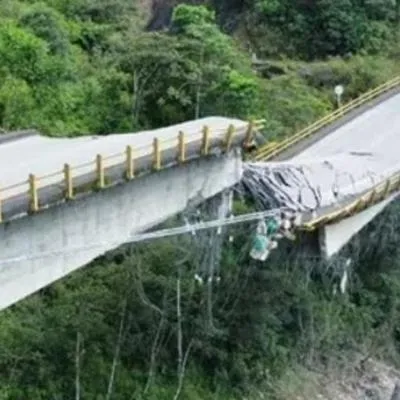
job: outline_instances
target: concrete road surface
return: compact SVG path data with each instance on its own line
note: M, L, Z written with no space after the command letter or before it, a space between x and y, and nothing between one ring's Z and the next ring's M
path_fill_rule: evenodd
M49 138L38 135L23 138L0 145L0 194L3 199L22 192L26 192L27 186L7 190L8 186L27 181L29 174L34 174L39 177L59 171L59 176L46 178L38 186L43 186L56 183L63 179L62 172L64 163L68 163L73 167L87 163L86 167L79 168L73 175L82 175L94 171L96 154L100 154L104 157L112 157L105 161L105 167L124 163L124 153L127 145L131 145L134 150L134 156L139 157L152 154L152 140L156 137L161 140L161 150L168 148L177 148L179 131L184 131L188 143L202 140L202 128L206 125L210 127L210 139L223 138L230 124L234 125L237 129L242 131L246 129L247 123L241 120L218 117L210 117L155 130L137 133L115 134L104 136L87 136L75 138Z
M313 159L324 158L342 153L360 153L361 156L370 157L374 157L374 163L377 167L376 173L386 175L400 170L400 94L397 94L355 118L339 128L291 159L291 161L303 161L307 159Z
M376 185L383 182L393 175L400 172L400 95L397 89L354 111L353 115L348 115L319 132L306 143L302 142L278 156L274 162L248 164L247 176L250 184L262 186L269 202L277 201L288 207L300 209L315 209L316 216L323 215L350 204L361 195L366 193Z
M72 167L74 193L78 196L83 192L90 192L96 179L96 154L102 154L104 161L106 183L116 184L125 181L126 165L125 147L130 144L133 149L135 176L151 171L153 163L153 141L156 137L160 140L161 166L167 168L177 164L178 148L178 136L180 131L185 132L186 160L197 158L201 155L204 125L209 127L209 154L220 154L229 125L233 125L236 129L231 146L240 146L246 135L248 123L240 120L220 117L209 117L160 129L138 133L116 134L104 136L89 136L74 138L50 138L37 135L25 136L0 142L0 195L2 216L4 220L23 215L29 210L28 179L29 174L34 174L37 178L39 206L44 207L64 199L65 189L63 167L66 162Z

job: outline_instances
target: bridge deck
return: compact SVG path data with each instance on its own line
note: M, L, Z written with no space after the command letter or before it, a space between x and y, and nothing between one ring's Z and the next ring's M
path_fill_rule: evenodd
M264 181L266 198L279 198L288 201L292 199L296 209L315 207L311 204L318 203L315 213L303 216L308 228L318 223L324 223L350 215L374 204L389 195L398 193L400 186L400 159L398 155L400 147L400 87L393 87L391 90L356 109L349 108L350 114L334 114L340 118L329 124L331 118L327 117L296 135L300 140L282 142L280 146L262 149L258 155L258 159L274 159L274 162L266 161L264 173L262 164L254 163L255 171L249 174L249 179ZM276 182L267 183L274 180L273 170L285 175L276 177ZM314 127L322 126L322 129L313 131ZM289 177L285 172L290 172Z
M355 152L371 154L376 156L379 161L377 173L387 170L399 171L400 162L400 93L383 102L363 113L339 128L291 159L293 161L299 161L307 159L312 159L325 158L340 153L346 153Z
M291 162L300 163L307 160L328 159L342 153L357 153L366 157L365 170L371 174L371 186L375 186L372 182L378 178L382 181L389 178L394 184L387 193L394 193L399 189L394 176L400 172L400 94L396 94L356 117L332 132L317 142L290 159ZM335 210L343 209L363 194L363 193L354 193L354 196L347 197L346 201L331 208L332 216ZM329 210L320 210L320 216L329 214ZM349 175L353 172L349 165L348 171ZM347 167L343 165L342 170Z
M2 203L2 209L3 219L8 219L14 216L26 213L29 208L29 198L28 194L29 186L28 178L29 174L33 174L38 178L37 182L40 206L44 206L50 203L63 199L65 191L65 180L63 170L64 163L68 163L72 167L73 182L74 188L80 191L84 186L93 183L96 179L96 154L102 154L106 178L113 183L121 181L126 170L126 155L125 150L127 145L132 146L136 175L151 170L153 163L153 141L155 137L159 139L160 148L163 168L171 166L177 163L178 148L178 136L180 131L185 134L185 157L188 159L200 157L203 137L203 126L209 127L210 148L210 154L216 151L221 151L229 125L235 126L235 134L232 141L232 145L238 145L243 139L248 128L248 123L237 119L218 117L209 117L160 129L136 133L118 134L113 134L105 136L87 136L75 138L51 138L35 135L23 137L0 144L0 199Z
M40 176L62 170L64 163L69 163L73 168L85 163L94 162L97 154L101 154L106 158L111 155L109 166L121 161L116 156L114 161L111 156L119 154L123 157L126 145L132 145L138 155L151 154L153 138L160 138L162 147L177 147L177 139L179 131L183 131L187 136L187 142L198 140L201 136L203 126L209 126L212 137L222 137L226 132L227 128L231 124L238 128L246 126L246 122L235 119L216 117L211 117L188 122L160 129L136 133L114 134L103 136L86 136L74 138L51 138L38 135L23 138L0 145L0 188L26 180L31 173Z

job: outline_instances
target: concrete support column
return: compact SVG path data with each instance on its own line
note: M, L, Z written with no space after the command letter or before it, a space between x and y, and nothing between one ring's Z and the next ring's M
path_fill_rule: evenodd
M319 240L321 252L324 258L328 259L340 251L351 239L355 235L366 225L376 217L398 194L396 193L383 201L349 218L344 219L337 223L324 226L319 229Z

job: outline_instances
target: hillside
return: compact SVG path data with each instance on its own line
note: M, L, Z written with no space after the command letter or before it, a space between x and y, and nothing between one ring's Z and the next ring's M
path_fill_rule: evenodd
M400 221L399 206L396 202L354 239L334 261L328 263L315 258L299 243L282 245L262 268L249 260L248 247L255 227L244 225L229 231L233 239L222 243L221 282L210 290L208 286L199 287L193 278L195 272L211 263L208 233L199 239L183 237L123 247L94 261L90 265L0 314L0 400L165 400L169 399L328 400L357 400L376 392L385 400L398 376L400 340ZM269 141L288 136L335 108L334 85L343 84L345 102L400 73L400 0L195 0L191 1L109 0L1 0L0 7L0 131L35 128L48 135L69 137L82 135L132 132L211 115L267 120L263 134ZM333 294L333 283L340 272L341 261L350 254L353 260L348 292L343 296ZM236 214L250 209L252 204L235 203ZM253 65L254 56L263 61L262 67Z

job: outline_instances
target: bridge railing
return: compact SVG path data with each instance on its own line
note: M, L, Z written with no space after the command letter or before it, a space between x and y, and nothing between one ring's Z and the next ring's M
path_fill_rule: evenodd
M268 161L295 145L317 133L321 129L336 121L351 111L365 104L371 100L400 85L400 76L399 76L365 93L359 97L351 101L333 112L318 120L304 129L293 135L279 142L271 142L260 148L254 158L257 161Z
M231 125L223 129L211 130L210 126L204 126L202 131L187 133L180 131L176 137L166 139L155 137L152 142L142 146L126 145L124 151L118 153L107 155L98 154L92 161L76 165L66 163L58 170L41 176L31 173L24 181L0 188L0 223L18 215L37 212L41 209L57 202L74 199L79 195L108 187L124 181L129 181L146 173L181 164L195 158L206 157L218 151L227 152L234 146L239 146L252 140L254 132L262 127L263 120L244 123L239 127Z
M328 223L333 223L342 219L352 216L388 198L390 195L400 191L400 172L398 172L393 174L387 179L376 185L371 189L354 199L345 206L333 211L312 219L302 225L302 229L310 231Z

